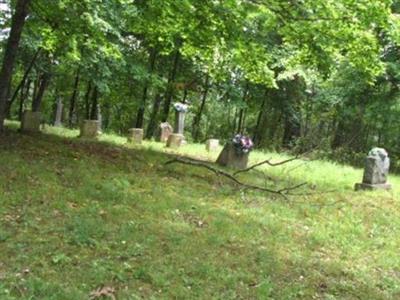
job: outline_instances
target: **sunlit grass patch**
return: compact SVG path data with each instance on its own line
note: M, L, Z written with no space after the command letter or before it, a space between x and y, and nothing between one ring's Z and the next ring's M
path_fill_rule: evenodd
M309 182L305 195L286 199L263 193L239 190L227 181L205 170L183 165L164 166L173 154L212 161L216 159L218 152L206 153L204 145L187 145L177 150L170 150L160 143L147 141L140 145L128 145L124 137L105 135L97 141L80 140L76 131L46 127L43 135L20 135L15 132L17 126L11 125L14 129L0 142L0 299L87 299L91 291L103 286L114 286L118 299L189 299L395 299L400 297L400 261L399 257L400 211L398 194L400 183L398 176L389 176L395 190L388 192L353 192L353 184L361 180L362 170L323 161L298 160L280 167L262 166L259 171L241 175L244 181L278 187L304 181ZM274 161L285 160L286 154L251 152L251 163L270 158Z

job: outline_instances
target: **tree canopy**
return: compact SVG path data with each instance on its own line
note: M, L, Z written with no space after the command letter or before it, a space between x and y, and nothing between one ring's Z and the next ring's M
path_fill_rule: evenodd
M176 101L190 102L189 125L189 138L199 142L210 137L229 138L238 131L252 136L259 147L298 149L312 146L323 138L327 148L332 150L345 148L352 151L361 151L370 145L383 143L393 152L400 153L400 143L392 137L397 131L397 125L390 121L398 117L398 81L399 77L398 46L400 39L399 2L390 0L362 1L344 0L294 0L288 1L266 0L181 0L86 0L82 1L64 0L17 0L5 2L0 18L3 34L3 79L0 89L0 109L5 117L20 118L23 110L33 108L40 110L48 123L53 122L57 98L64 103L64 124L73 127L85 119L103 116L103 130L125 133L131 127L143 127L148 138L154 137L159 121L171 120L170 106ZM23 6L28 17L21 18L22 34L17 44L18 52L10 50L10 40L16 25L15 18ZM15 61L6 53L16 53Z

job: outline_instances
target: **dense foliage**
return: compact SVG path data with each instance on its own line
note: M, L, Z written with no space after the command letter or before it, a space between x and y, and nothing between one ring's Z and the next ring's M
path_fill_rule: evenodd
M211 136L229 140L236 133L250 135L258 147L302 151L315 147L331 156L347 159L350 152L364 153L373 145L384 146L394 156L400 156L399 126L395 121L400 115L398 86L400 78L399 50L400 34L399 2L389 0L334 0L295 0L291 1L263 0L103 0L76 1L72 0L4 1L11 12L2 11L0 24L6 33L21 3L27 3L29 16L24 20L24 26L4 108L7 118L19 119L24 109L40 110L48 123L54 122L56 104L64 103L63 121L65 126L77 127L82 120L102 118L103 130L124 133L131 127L145 128L146 138L156 137L159 122L173 119L173 102L190 103L185 136L190 140L203 141ZM4 37L4 53L9 45ZM4 55L4 64L8 58Z

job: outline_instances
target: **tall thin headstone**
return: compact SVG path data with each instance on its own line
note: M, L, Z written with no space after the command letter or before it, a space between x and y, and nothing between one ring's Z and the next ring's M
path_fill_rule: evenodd
M54 125L56 127L61 127L62 125L63 107L62 97L57 99L56 107L56 111Z
M184 136L185 116L188 109L188 105L183 103L176 103L174 104L175 114L175 123L174 130L173 134L170 135L167 142L167 147L175 148L179 148L182 144L184 141Z

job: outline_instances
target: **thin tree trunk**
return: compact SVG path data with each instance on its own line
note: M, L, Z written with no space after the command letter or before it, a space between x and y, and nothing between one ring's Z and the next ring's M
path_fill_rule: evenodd
M91 109L90 116L90 120L98 120L99 115L98 98L98 90L97 86L95 86L93 91L92 98Z
M193 124L192 126L193 130L192 131L193 139L196 141L198 141L199 137L200 127L201 118L203 113L207 97L209 89L209 76L207 73L205 81L205 85L202 97L202 101L199 109L196 115L193 120Z
M175 86L174 88L174 84L177 72L179 63L180 53L178 49L175 54L174 59L173 65L168 81L167 91L165 95L165 100L163 109L163 113L161 119L162 122L166 122L168 119L171 104L174 92Z
M182 103L186 103L188 94L188 88L185 87L184 91L183 100L182 98Z
M157 117L160 107L162 98L160 93L156 94L153 105L153 109L151 114L150 119L146 132L146 139L151 139L152 136L153 138L156 129L157 123Z
M17 97L19 92L24 86L30 72L34 65L36 60L40 53L42 48L39 48L36 52L24 74L22 79L16 88L10 100L8 102L7 100L6 111L6 115L9 115L10 113L12 104L14 103Z
M265 109L267 104L268 98L268 90L266 90L265 95L260 108L259 114L258 114L256 126L253 135L253 141L256 146L260 146L262 142L263 134L262 130L264 126L262 126L264 122L265 116Z
M149 80L145 80L145 85L143 91L142 100L139 108L137 114L135 128L143 128L145 110L149 85ZM151 76L155 66L157 51L155 48L153 48L150 55L149 60L149 71L148 69L150 76Z
M241 108L239 114L239 118L237 132L242 134L243 132L244 123L245 113L245 108ZM246 102L247 97L249 89L249 84L250 83L246 82L245 89L243 95L242 101L245 102Z
M76 102L78 91L79 84L80 80L80 69L79 67L76 73L75 79L72 96L71 95L70 103L68 119L68 125L71 129L73 126L74 118Z
M46 72L47 73L43 73L40 80L40 83L37 94L32 103L32 111L35 112L39 112L40 110L41 103L45 92L50 80L51 76L50 74Z
M32 96L32 103L36 97L36 96L38 92L39 86L40 86L41 74L38 72L36 76L36 78L34 82L34 84Z
M24 104L26 100L29 96L30 87L32 82L31 80L28 80L26 84L26 88L25 92L23 88L22 90L21 88L19 109L18 116L18 120L21 122L24 109Z
M92 90L92 86L91 81L88 81L87 90L85 96L85 119L88 120L90 119L90 97Z
M6 45L3 60L2 67L0 73L0 132L3 131L5 114L5 109L7 100L7 96L10 83L12 79L12 75L18 48L22 32L25 22L26 17L28 14L28 7L31 0L17 0L15 12L12 18L10 34Z

